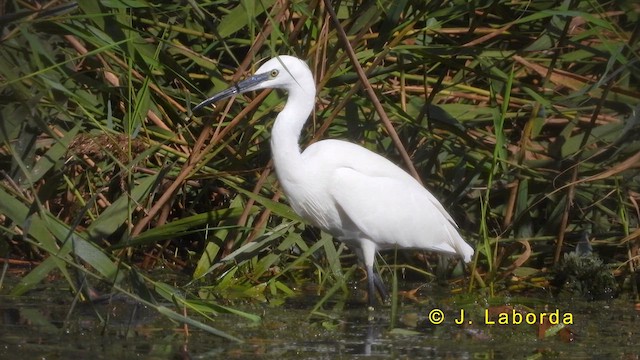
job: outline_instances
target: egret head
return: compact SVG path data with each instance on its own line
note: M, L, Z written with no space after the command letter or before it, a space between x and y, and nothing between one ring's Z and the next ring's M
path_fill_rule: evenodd
M315 93L315 84L309 68L305 62L293 56L282 55L271 59L262 65L253 76L239 82L233 86L205 100L193 108L194 112L206 106L226 98L246 92L269 88L275 88L287 90L290 93L296 89L307 91L311 88Z

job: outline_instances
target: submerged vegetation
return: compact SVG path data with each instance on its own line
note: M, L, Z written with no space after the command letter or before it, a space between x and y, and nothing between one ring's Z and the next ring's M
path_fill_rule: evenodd
M314 310L341 306L352 297L350 284L362 280L355 259L345 246L302 222L283 199L270 165L269 132L282 98L275 91L237 97L204 117L191 117L190 107L255 70L262 61L278 54L290 54L308 60L319 90L316 108L307 126L303 146L321 138L348 139L386 156L418 176L451 213L476 253L465 291L493 298L518 291L550 294L551 268L573 251L584 230L590 232L600 271L610 271L623 294L638 299L637 278L640 235L640 8L635 1L371 1L355 2L250 0L246 1L151 3L139 0L93 2L4 2L0 44L0 257L3 261L0 284L5 292L21 296L54 276L62 276L78 296L93 298L91 287L107 283L107 292L126 293L173 319L197 326L227 338L236 339L188 316L196 313L207 318L226 311L257 321L258 316L234 310L234 301L268 301L275 305L313 285L319 300ZM379 266L384 277L395 286L400 272L427 281L437 263L430 253L383 254ZM185 274L187 281L163 281L156 270L162 268ZM351 50L368 76L363 84L347 52ZM10 288L2 281L13 271L21 279ZM337 28L344 28L350 43L341 41ZM337 20L326 12L329 2L335 8ZM372 87L377 98L369 98L364 88Z

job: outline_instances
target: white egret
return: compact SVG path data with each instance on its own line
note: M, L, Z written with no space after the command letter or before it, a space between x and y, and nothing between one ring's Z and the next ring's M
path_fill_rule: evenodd
M345 141L329 139L314 143L301 152L299 141L302 128L314 107L316 91L313 76L305 62L293 56L278 56L266 62L250 77L198 104L193 112L222 99L245 92L268 88L286 89L288 96L286 104L275 120L271 135L272 155L277 176L290 205L295 212L312 224L342 241L354 250L366 268L368 284L369 305L374 306L376 287L383 299L387 296L383 283L373 269L376 251L380 249L406 248L427 250L458 255L466 262L470 261L474 251L462 238L458 232L455 222L435 197L410 175L387 159L358 145Z

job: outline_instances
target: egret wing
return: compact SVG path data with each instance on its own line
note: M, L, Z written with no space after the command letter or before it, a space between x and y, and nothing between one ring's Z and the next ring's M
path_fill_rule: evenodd
M392 248L396 246L407 248L418 248L448 253L457 253L467 259L473 251L460 237L449 215L432 195L416 181L411 178L392 176L375 176L352 168L345 167L335 170L329 190L342 215L348 218L342 223L351 223L357 228L352 230L373 241L380 248Z

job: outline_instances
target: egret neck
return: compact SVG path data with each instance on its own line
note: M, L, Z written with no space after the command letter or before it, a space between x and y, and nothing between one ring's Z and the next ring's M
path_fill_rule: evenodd
M271 138L271 142L272 155L277 175L281 182L286 179L292 179L300 176L303 165L299 141L302 129L313 109L315 104L315 87L303 87L298 84L307 81L313 81L313 79L296 79L299 83L291 84L286 90L288 93L288 98L283 109L276 118L272 131ZM289 164L286 166L279 166L279 164Z

